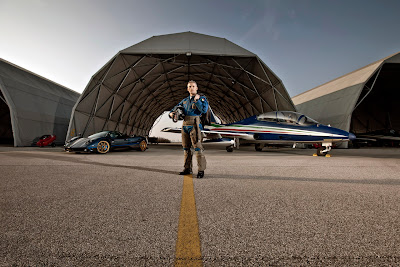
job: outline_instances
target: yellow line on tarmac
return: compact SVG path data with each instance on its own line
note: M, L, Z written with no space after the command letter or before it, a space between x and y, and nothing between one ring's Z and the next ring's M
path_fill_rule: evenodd
M198 222L195 201L194 193L193 180L192 175L184 175L183 190L182 195L181 206L178 229L178 234L176 246L176 251L175 266L202 266L201 249Z

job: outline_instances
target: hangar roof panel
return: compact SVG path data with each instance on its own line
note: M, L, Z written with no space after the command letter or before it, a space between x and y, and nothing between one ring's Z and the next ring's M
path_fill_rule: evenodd
M0 58L0 90L9 109L14 142L14 146L30 146L36 138L45 134L55 134L58 141L64 142L72 109L80 94L72 90L7 61Z
M208 55L231 56L256 56L253 53L231 42L224 38L217 37L191 32L185 32L181 33L171 34L156 36L154 36L139 43L120 51L120 53L127 54L185 54L188 52L201 55L207 54Z
M10 68L7 65L11 66L21 71L19 72L15 72L9 76L22 75L19 73L28 73L41 79L41 80L49 82L57 86L53 88L62 88L66 90L71 92L74 96L75 95L79 96L79 93L73 90L55 82L48 79L30 71L19 66L1 58L0 57L0 62L3 62L5 67L1 69L2 71L2 75L6 75L6 73L8 73Z
M368 81L368 80L373 74L384 62L395 61L400 63L400 52L399 52L379 60L359 69L337 78L333 80L309 90L294 97L292 99L295 105L299 105L300 104L323 96L332 93L358 84L362 84Z

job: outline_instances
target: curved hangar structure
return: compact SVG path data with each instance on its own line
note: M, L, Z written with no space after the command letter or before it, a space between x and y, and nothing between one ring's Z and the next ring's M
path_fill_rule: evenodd
M0 143L13 144L16 146L29 146L36 143L40 136L48 134L56 134L56 143L64 144L73 107L79 97L79 93L71 90L2 59L0 59Z
M398 104L400 97L400 52L399 52L324 84L294 97L293 101L299 111L310 116L320 122L326 124L330 124L334 127L360 135L371 133L390 134L395 134L400 135L400 105Z
M240 120L250 116L276 110L287 110L294 111L295 107L284 86L279 78L254 54L225 39L189 32L179 33L152 37L126 49L121 51L93 76L74 108L69 127L68 136L70 138L80 133L84 136L103 130L116 130L126 134L147 135L158 117L165 111L171 109L181 100L188 95L186 88L188 80L194 80L198 83L199 93L205 94L214 112L223 122L228 123Z

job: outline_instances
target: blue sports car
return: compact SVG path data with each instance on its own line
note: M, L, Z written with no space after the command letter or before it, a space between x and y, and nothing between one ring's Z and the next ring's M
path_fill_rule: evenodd
M112 150L123 148L131 148L136 149L140 151L145 151L147 148L147 142L145 137L139 136L135 136L131 137L127 135L121 133L117 131L101 131L103 132L96 133L85 138L79 136L75 137L68 141L65 145L65 151L70 152L96 152L104 154Z

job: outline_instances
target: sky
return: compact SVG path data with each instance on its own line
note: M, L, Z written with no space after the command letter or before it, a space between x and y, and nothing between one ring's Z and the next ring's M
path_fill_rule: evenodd
M225 38L254 53L282 80L290 96L294 96L333 79L385 57L400 51L400 0L273 0L204 0L200 1L184 0L33 0L0 0L0 57L48 79L81 93L85 88L91 77L119 51L153 36L158 35L189 31Z

